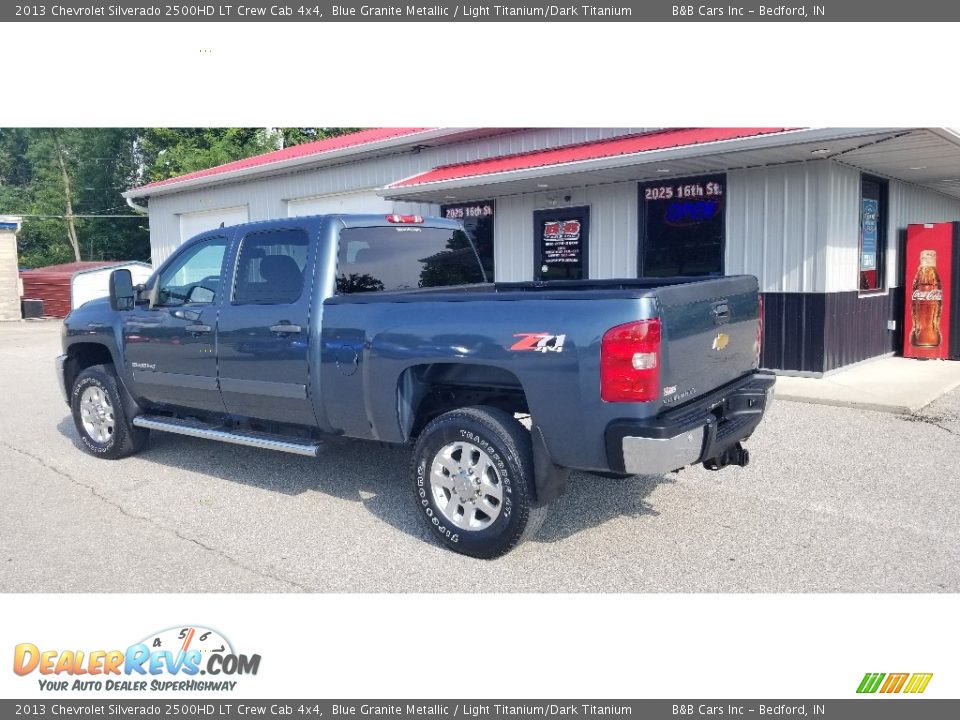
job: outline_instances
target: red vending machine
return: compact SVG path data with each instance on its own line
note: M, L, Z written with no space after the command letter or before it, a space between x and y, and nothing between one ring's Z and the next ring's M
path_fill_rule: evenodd
M911 358L940 359L960 359L960 221L930 224L910 224L907 229L905 256L905 289L904 356Z

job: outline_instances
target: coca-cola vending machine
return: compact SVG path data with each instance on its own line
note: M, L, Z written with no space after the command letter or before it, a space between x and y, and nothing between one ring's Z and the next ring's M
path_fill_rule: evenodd
M905 291L904 356L911 358L960 360L960 221L928 224L910 224L907 229L905 256Z

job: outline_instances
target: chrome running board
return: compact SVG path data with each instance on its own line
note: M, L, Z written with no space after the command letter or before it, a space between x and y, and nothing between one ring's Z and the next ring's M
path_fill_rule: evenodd
M322 445L318 442L300 441L264 433L246 432L237 432L224 429L220 426L208 425L197 422L157 416L138 416L133 419L133 425L142 428L235 444L272 450L313 457L317 456Z

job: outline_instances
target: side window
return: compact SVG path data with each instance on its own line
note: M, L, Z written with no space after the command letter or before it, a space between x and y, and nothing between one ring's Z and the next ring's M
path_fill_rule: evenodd
M297 302L302 295L309 242L307 234L303 229L283 229L248 234L243 238L238 257L233 298L233 304L291 304Z
M886 240L887 204L887 182L878 178L863 176L861 184L861 204L859 250L859 291L878 291L883 288L883 275Z
M218 294L223 261L227 244L226 237L215 237L198 243L182 253L161 275L158 282L158 306L174 306L198 304L209 304L216 301Z

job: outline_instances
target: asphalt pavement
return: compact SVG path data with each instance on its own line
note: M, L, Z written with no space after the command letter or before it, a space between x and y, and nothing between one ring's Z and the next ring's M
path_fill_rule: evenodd
M958 592L960 582L960 389L911 416L778 400L748 445L752 464L715 473L697 467L665 476L613 480L576 474L535 539L496 561L473 560L442 549L427 533L414 513L409 451L364 443L328 446L317 460L154 432L144 453L121 461L101 461L82 452L71 418L55 384L52 359L59 353L59 322L0 323L0 592L328 592L487 591L496 592Z

